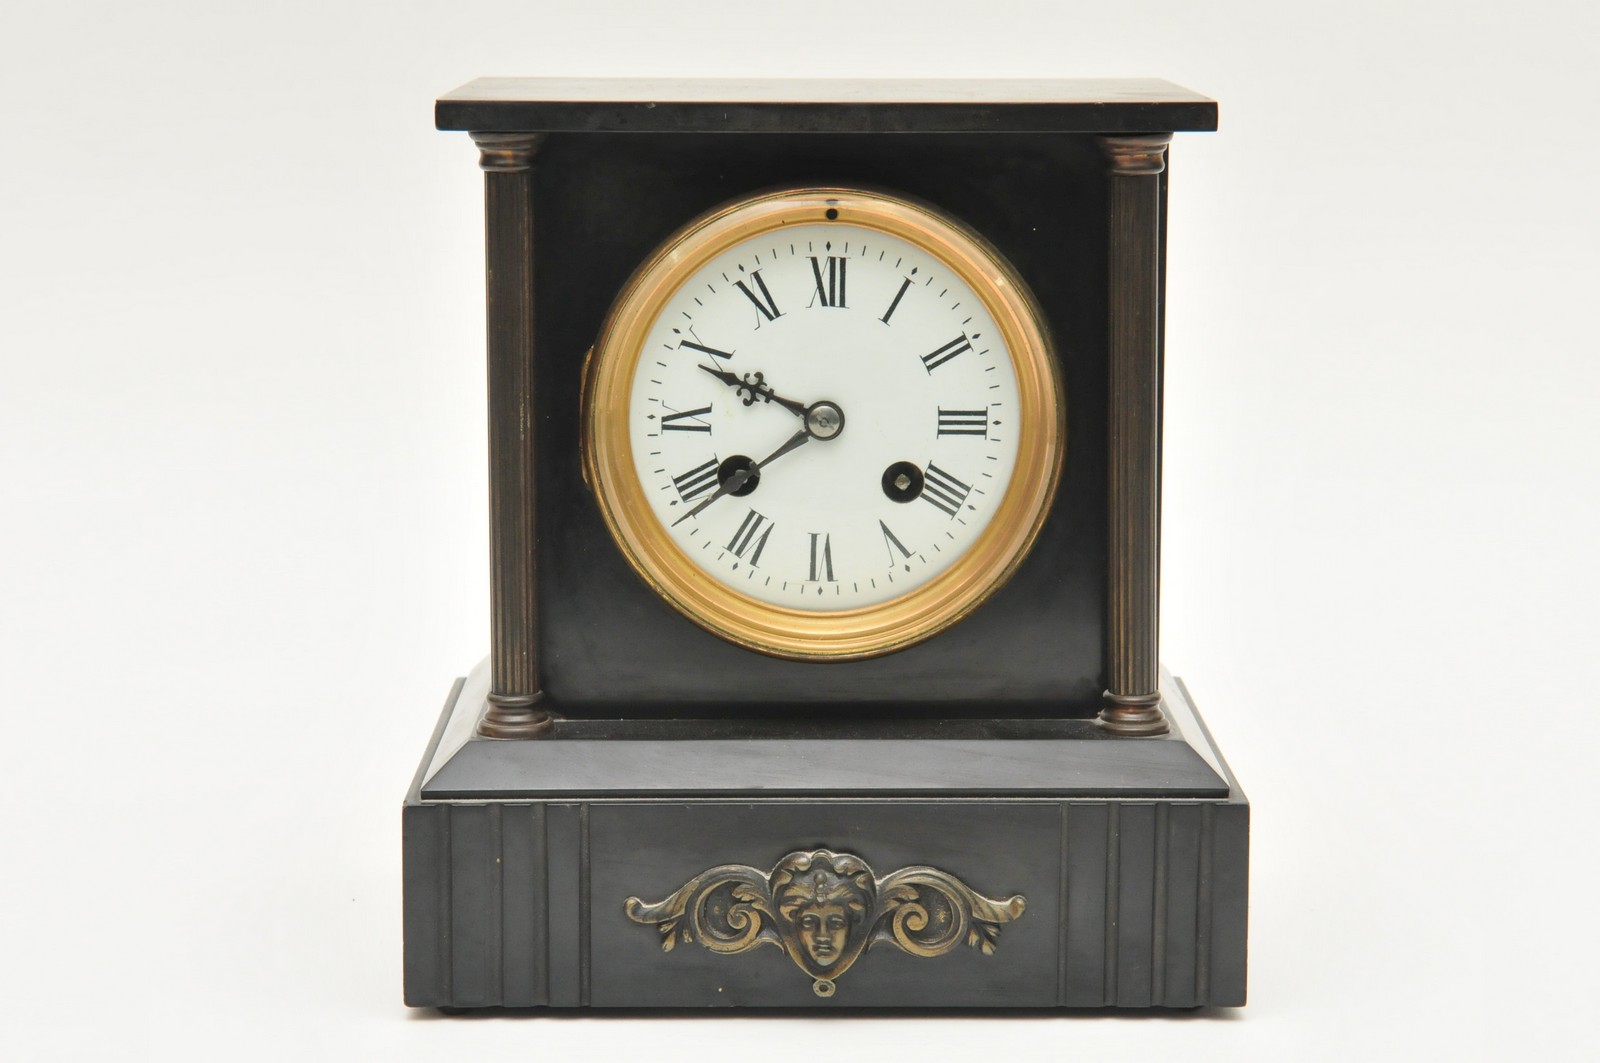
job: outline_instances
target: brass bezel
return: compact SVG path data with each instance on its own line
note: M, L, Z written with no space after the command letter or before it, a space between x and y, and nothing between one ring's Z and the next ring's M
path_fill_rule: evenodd
M592 354L583 397L582 459L605 522L632 568L677 610L716 635L759 652L796 660L847 660L882 655L926 639L966 616L1007 580L1030 548L1053 501L1064 458L1065 406L1060 372L1041 316L1019 276L982 237L937 209L882 192L841 188L799 188L759 194L721 206L696 219L667 239L628 281L608 315ZM634 466L628 417L633 378L647 336L672 294L708 261L746 239L790 225L832 222L856 225L898 237L928 252L963 279L983 301L1006 341L1016 374L1021 412L1016 469L1005 494L985 529L960 559L925 584L889 601L849 610L808 613L743 596L703 570L674 543L650 507Z

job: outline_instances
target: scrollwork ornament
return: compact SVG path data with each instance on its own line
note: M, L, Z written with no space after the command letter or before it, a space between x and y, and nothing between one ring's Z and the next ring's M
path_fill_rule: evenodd
M879 879L863 859L852 854L820 849L789 853L767 872L745 865L721 865L697 875L664 900L653 905L629 896L623 906L630 920L658 928L664 952L680 943L695 943L720 954L745 953L767 943L780 947L812 981L818 997L833 997L839 979L867 949L885 943L917 957L940 956L964 944L990 956L996 951L1001 926L1022 916L1027 903L1021 894L997 901L980 895L955 876L930 866L905 867Z

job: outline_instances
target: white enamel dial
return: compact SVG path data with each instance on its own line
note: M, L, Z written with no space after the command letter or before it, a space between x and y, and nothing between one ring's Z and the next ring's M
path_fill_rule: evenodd
M718 255L684 280L651 323L630 389L629 424L635 470L655 515L694 564L732 590L760 601L808 611L846 610L881 603L915 590L947 569L972 545L992 518L1016 468L1018 384L1010 353L982 298L931 253L888 233L836 222L799 225L749 238Z

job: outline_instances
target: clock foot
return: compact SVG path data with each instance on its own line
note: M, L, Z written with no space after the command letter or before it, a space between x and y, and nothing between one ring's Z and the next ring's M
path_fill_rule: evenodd
M549 713L538 705L543 695L498 695L492 693L486 696L487 708L478 724L477 732L481 737L516 740L542 737L553 731L553 721Z
M1099 722L1104 729L1114 734L1126 736L1153 736L1165 734L1169 731L1169 726L1160 706L1161 699L1158 693L1143 695L1120 695L1106 691L1103 696L1109 704L1099 713Z

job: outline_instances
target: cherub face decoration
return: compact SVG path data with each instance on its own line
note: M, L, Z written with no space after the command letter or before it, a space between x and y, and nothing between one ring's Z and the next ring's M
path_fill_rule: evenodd
M789 853L768 873L746 865L721 865L694 877L661 903L649 904L630 896L623 907L630 920L658 927L664 951L671 951L679 941L696 942L716 953L737 954L768 944L778 945L812 980L817 996L831 997L837 981L866 949L885 942L916 956L939 956L964 943L990 955L997 947L1000 925L1022 916L1026 902L1021 895L997 901L979 895L955 876L931 867L911 866L877 879L866 863L855 855L820 849Z

